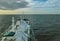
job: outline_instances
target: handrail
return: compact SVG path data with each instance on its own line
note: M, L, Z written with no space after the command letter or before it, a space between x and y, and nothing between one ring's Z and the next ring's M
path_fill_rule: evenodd
M34 41L36 41L33 30L31 28L33 36L34 37Z
M30 30L30 36L29 41L36 41L33 30L31 28Z

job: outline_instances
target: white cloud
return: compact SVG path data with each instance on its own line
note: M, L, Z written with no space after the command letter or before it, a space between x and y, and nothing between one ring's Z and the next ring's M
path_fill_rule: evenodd
M29 7L35 4L32 0L24 0L30 4L26 5L29 6Z
M16 1L17 3L21 3L21 1Z
M32 0L26 0L24 1L31 2L32 2Z
M45 2L41 2L37 1L27 0L31 3L28 5L34 8L35 7L60 7L60 0L49 0Z

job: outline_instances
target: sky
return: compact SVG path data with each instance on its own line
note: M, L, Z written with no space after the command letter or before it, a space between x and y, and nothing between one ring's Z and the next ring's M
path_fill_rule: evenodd
M60 14L60 0L0 0L0 14L5 14L3 13L8 14L12 13L11 14L13 13L16 14L20 14L18 13L22 14L23 10L25 14Z

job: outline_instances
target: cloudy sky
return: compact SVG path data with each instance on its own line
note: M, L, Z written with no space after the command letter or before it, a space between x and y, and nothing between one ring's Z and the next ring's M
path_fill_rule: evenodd
M22 13L24 11L26 13L38 13L36 14L42 13L40 14L44 13L42 14L47 13L51 14L49 13L54 14L56 14L54 13L59 14L60 12L60 0L0 0L0 13L8 13L6 12L11 13Z

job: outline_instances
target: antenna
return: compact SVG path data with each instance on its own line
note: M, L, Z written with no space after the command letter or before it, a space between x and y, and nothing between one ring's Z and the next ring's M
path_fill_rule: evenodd
M23 12L22 11L23 15L22 17L24 18L24 11Z
M21 14L20 19L23 19L24 17L24 11L22 11L22 16Z
M12 17L12 28L14 25L14 17Z

